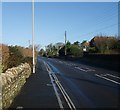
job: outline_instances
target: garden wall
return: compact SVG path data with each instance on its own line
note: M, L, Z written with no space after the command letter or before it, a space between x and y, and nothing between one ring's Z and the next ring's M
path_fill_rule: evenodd
M25 83L27 78L31 75L31 68L29 64L27 63L26 63L19 65L19 66L8 69L5 73L1 73L0 76L0 106L1 110L3 107L3 109L5 108L9 108L9 107L13 101L14 99L18 94Z

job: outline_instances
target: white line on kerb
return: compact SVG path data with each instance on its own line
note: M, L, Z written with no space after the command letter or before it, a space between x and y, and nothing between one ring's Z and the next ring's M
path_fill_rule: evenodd
M105 77L97 74L95 74L95 76L105 79L112 82L120 85L120 83L118 82Z

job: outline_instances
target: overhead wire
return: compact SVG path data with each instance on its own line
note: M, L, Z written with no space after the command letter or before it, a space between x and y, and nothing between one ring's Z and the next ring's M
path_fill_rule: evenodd
M84 37L88 35L93 34L101 30L107 29L114 26L117 26L119 24L113 24L102 28L100 28L94 31L90 32L86 34L81 35L81 36L85 36Z
M110 9L108 9L103 12L104 14L104 16L103 14L101 18L101 15L96 18L94 18L98 20L94 20L93 25L91 26L87 25L86 30L90 28L90 29L95 28L97 27L95 26L103 27L101 26L105 23L108 24L109 23L110 25L110 21L116 19L114 18L118 19L117 15L118 17L118 10L114 9L117 8L115 6ZM79 33L76 35L79 36ZM117 19L116 23L118 21ZM109 12L109 13L108 14L108 12ZM92 22L91 21L91 23L92 23ZM93 31L94 31L94 30L93 29ZM76 34L76 33L75 32L75 34Z
M118 13L115 13L116 12L112 13L112 16L111 13L110 14L111 16L110 17L107 17L108 15L105 16L106 16L101 18L93 23L98 26L98 25L103 25L104 22L107 23L108 21L113 20L113 18L117 17L118 16ZM101 30L107 29L116 26L119 24L115 23L115 24L107 25L108 26L103 27L96 30L94 30L86 34L82 34L81 36L86 36L87 35L93 34ZM113 11L113 9L112 10L110 10L110 12ZM106 17L108 18L106 19ZM96 24L95 22L97 22ZM115 10L114 11L115 11ZM118 12L118 11L117 12ZM93 26L92 26L93 27ZM90 28L91 28L91 27Z
M102 18L101 15L96 18L97 20L94 22L98 22L104 19L106 18L104 17L110 16L114 16L112 15L116 14L116 12L117 10L113 8L109 10L105 10L104 12L101 12L105 14L102 14Z

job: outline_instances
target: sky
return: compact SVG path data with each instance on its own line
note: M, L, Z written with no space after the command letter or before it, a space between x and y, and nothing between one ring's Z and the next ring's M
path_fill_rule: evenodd
M35 44L39 44L43 47L51 43L64 42L64 34L66 30L67 32L67 40L68 40L73 43L73 42L77 41L82 42L83 40L87 40L89 41L95 36L100 34L113 36L118 34L118 3L116 2L35 2ZM30 2L3 2L2 5L2 42L9 45L16 45L25 46L25 47L29 46L29 40L31 44L32 42L32 3Z
M33 0L36 2L118 2L120 0ZM31 0L1 0L4 2L31 2Z

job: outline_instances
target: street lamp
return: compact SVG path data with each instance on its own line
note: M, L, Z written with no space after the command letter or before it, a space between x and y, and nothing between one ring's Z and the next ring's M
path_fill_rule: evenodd
M35 55L34 42L34 0L32 0L32 41L33 53L33 73L35 73Z

